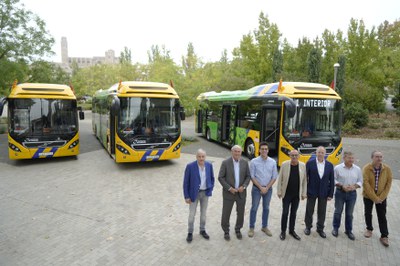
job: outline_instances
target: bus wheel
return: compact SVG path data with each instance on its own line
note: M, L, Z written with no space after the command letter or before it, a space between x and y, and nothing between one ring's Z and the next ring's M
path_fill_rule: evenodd
M245 146L245 150L244 151L246 156L250 159L254 158L255 154L255 147L254 142L250 139L249 138L246 142Z
M207 128L206 133L206 139L209 141L211 141L211 137L210 128Z

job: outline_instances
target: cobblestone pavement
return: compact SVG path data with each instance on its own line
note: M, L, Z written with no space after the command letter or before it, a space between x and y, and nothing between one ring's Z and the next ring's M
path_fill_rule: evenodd
M303 234L304 225L305 201L301 202L297 218L296 231L302 238L300 242L289 236L283 241L279 240L281 204L274 191L271 206L269 223L273 236L269 237L260 231L261 209L258 213L255 238L247 238L250 204L249 196L246 205L245 224L243 240L237 240L232 231L230 243L224 240L220 224L222 205L221 185L217 182L213 196L210 200L206 226L211 239L207 241L200 236L196 230L192 244L186 244L188 206L184 202L182 194L182 176L186 164L195 159L193 154L184 154L177 160L142 164L115 164L103 149L80 154L78 160L65 158L8 163L0 162L0 265L207 265L394 265L400 265L399 241L400 181L395 179L388 201L388 217L390 237L390 247L386 248L380 244L376 216L373 221L376 228L371 239L363 238L364 223L362 198L359 191L354 216L354 227L355 241L349 240L343 232L343 224L338 239L330 235L333 212L333 202L328 203L326 223L327 240L320 238L314 230L309 237ZM213 164L216 175L223 158L207 157ZM199 222L199 212L194 223L197 230ZM233 226L236 216L233 211L231 222Z

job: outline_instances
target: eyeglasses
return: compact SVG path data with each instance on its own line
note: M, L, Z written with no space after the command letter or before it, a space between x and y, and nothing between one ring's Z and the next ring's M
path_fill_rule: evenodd
M300 155L294 154L293 154L289 156L295 158L299 156Z

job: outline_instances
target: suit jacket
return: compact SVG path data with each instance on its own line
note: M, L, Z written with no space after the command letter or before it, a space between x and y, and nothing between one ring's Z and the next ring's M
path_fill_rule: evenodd
M279 196L280 194L283 199L285 196L290 174L291 164L290 160L286 160L288 161L283 162L280 169L278 178L277 193ZM300 178L299 183L299 193L300 197L305 198L306 198L307 188L307 184L306 167L304 163L303 162L299 162L299 174Z
M334 189L335 185L334 178L334 169L333 164L325 160L325 164L324 173L321 179L318 172L317 159L313 158L306 163L307 181L307 197L322 197L326 198L328 197L333 198Z
M186 167L184 176L183 187L184 199L190 198L193 203L196 199L200 188L201 182L198 164L196 161L189 163ZM212 192L214 187L215 180L213 171L213 167L211 163L206 161L205 163L206 181L206 196L212 196Z
M223 198L228 199L235 200L235 195L228 191L231 187L235 188L235 176L234 171L233 158L231 157L226 159L222 162L218 177L218 179L223 188ZM240 159L239 164L239 186L244 186L245 190L239 194L239 198L246 198L246 190L248 185L250 181L250 172L248 163L245 159Z

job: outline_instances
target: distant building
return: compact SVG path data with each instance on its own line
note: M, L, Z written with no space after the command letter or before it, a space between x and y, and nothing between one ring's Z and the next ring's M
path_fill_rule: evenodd
M119 62L119 57L115 57L115 51L111 49L105 52L105 56L103 57L98 56L92 57L69 57L68 54L68 47L67 38L62 36L61 41L61 67L69 72L71 72L71 66L73 62L77 63L78 67L82 68L92 66L98 64L118 64Z

